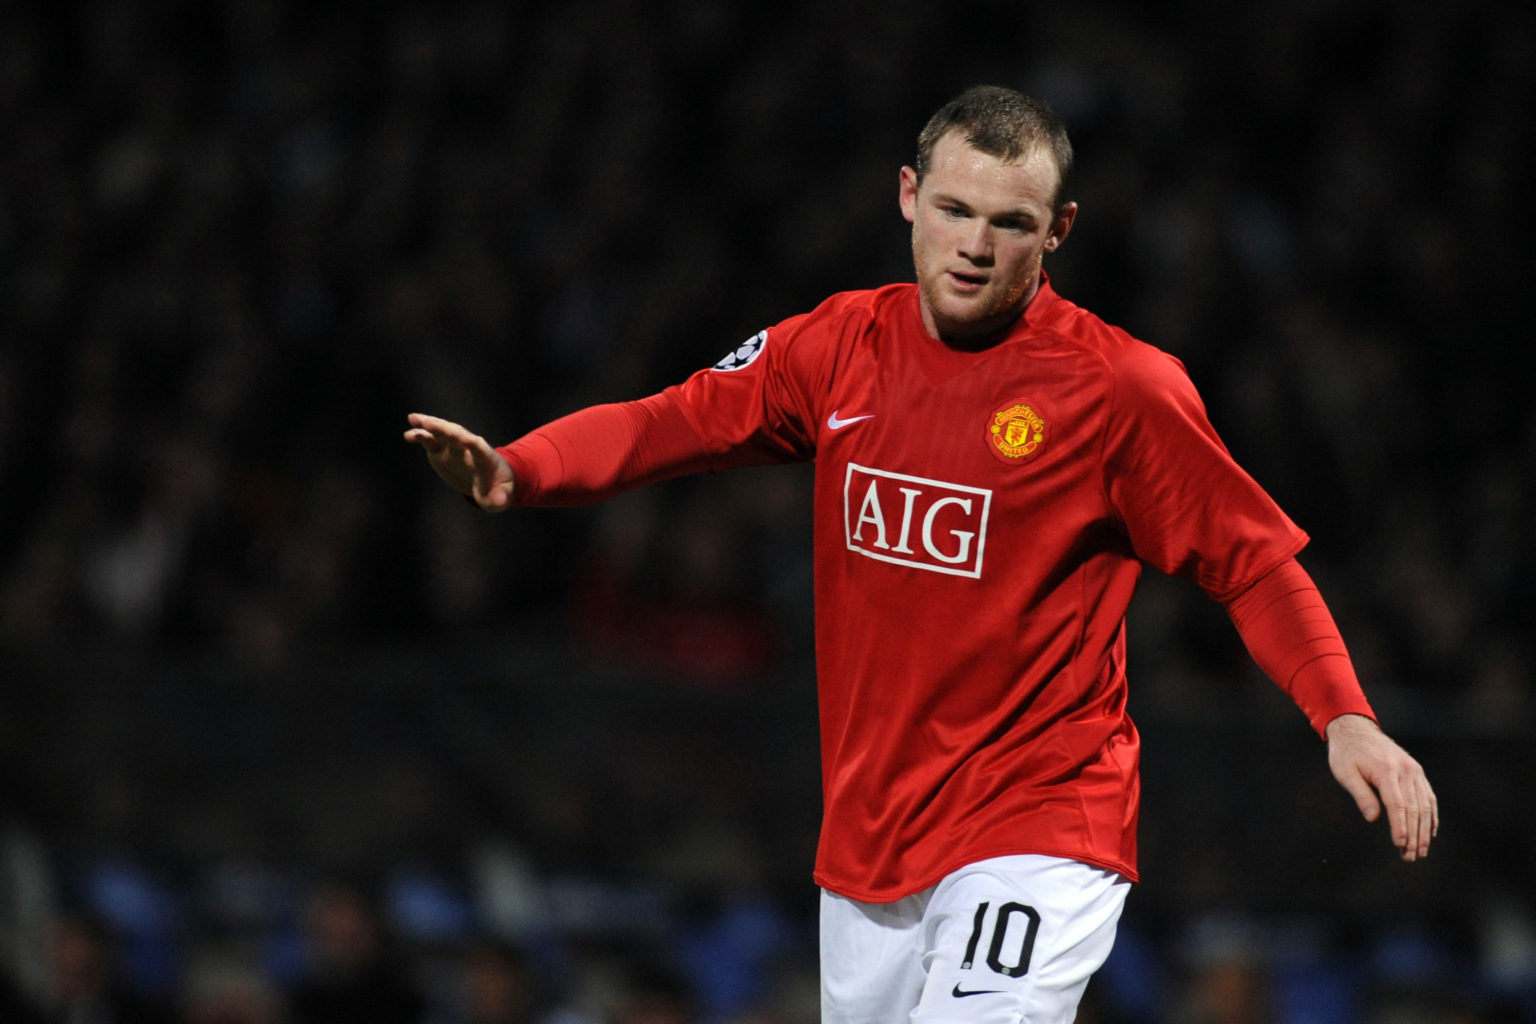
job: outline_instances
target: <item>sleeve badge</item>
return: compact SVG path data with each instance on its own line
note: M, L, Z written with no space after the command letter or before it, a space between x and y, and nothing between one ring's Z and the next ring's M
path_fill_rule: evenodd
M750 338L714 365L713 369L719 371L733 371L742 369L754 362L763 352L767 337L766 328Z

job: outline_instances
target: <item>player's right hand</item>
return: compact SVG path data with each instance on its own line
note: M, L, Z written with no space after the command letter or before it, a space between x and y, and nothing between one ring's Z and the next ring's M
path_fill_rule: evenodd
M420 413L412 413L407 417L411 427L403 434L406 442L419 444L425 449L429 463L440 478L456 491L470 497L485 511L498 512L511 507L515 478L511 467L484 438L451 421Z

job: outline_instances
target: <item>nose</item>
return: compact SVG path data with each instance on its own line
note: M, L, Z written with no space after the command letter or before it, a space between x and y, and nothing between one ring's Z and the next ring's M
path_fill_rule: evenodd
M975 218L968 228L960 237L957 247L959 254L973 263L987 265L991 263L993 256L993 246L990 225L982 218Z

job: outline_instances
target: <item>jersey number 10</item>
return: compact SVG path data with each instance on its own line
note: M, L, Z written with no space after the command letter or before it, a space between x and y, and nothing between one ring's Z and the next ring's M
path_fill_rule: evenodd
M1008 977L1018 977L1027 974L1040 922L1040 916L1034 908L1013 901L999 906L992 928L992 934L985 960L986 965L994 971ZM966 970L972 968L982 937L991 902L981 902L977 908L972 929L961 967ZM1022 943L1016 964L1003 963L1002 956L1010 927L1015 917L1021 915L1026 919Z

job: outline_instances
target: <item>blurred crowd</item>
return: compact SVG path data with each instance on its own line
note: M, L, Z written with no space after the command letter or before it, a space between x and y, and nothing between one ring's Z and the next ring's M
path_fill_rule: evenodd
M85 0L0 6L0 826L9 828L0 898L0 1018L210 1024L368 1020L638 1024L814 1020L813 925L804 920L816 795L809 645L808 471L791 467L672 482L595 508L485 518L449 496L399 435L410 410L445 414L501 442L575 407L659 390L833 291L911 278L895 183L927 114L968 84L995 81L1042 95L1066 120L1078 149L1080 218L1048 270L1061 293L1184 360L1228 446L1314 539L1302 559L1327 594L1375 706L1440 786L1448 828L1440 864L1409 878L1329 830L1363 830L1332 804L1331 781L1287 774L1321 760L1283 699L1261 688L1220 610L1179 582L1148 578L1132 626L1132 706L1147 734L1149 879L1084 1020L1469 1024L1536 1017L1536 771L1523 741L1533 725L1536 433L1519 297L1532 272L1536 14L1527 4L1300 0L969 4L577 0L571 3ZM434 848L504 884L391 889L418 864L388 822L434 819ZM189 943L187 918L146 948L169 871L181 892L224 892L226 942ZM398 1016L326 1002L353 990L391 995ZM1389 883L1315 866L1359 855ZM335 866L369 869L370 885L330 878ZM527 922L589 937L572 949ZM637 698L616 698L601 681L617 672ZM540 882L506 888L526 858ZM618 934L573 924L613 914Z

